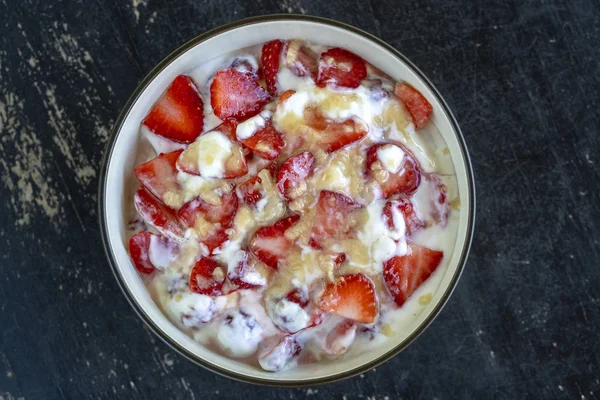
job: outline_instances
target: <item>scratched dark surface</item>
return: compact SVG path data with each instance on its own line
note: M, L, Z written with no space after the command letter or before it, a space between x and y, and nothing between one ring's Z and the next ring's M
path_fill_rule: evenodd
M596 0L441 2L431 0L379 1L309 0L209 1L0 0L0 399L132 399L155 398L292 399L310 396L341 399L576 398L600 398L600 155L600 3ZM386 40L412 59L443 93L461 124L474 164L478 193L477 230L467 268L450 302L429 329L404 352L377 369L350 380L316 388L291 390L254 387L219 377L188 362L154 337L129 307L105 261L97 223L96 194L99 165L109 130L125 101L145 74L174 48L207 29L247 16L278 11L328 16L357 26Z

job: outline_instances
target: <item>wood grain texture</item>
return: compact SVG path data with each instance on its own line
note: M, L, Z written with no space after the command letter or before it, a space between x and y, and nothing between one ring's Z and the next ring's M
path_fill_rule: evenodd
M295 0L222 1L0 0L0 375L0 399L203 399L281 399L315 397L343 399L600 398L600 243L600 53L600 4L597 0L550 1L519 0L478 2L418 0L393 1ZM463 130L473 159L478 192L477 229L471 257L452 299L430 328L404 352L377 369L353 379L319 388L290 390L253 387L219 377L188 362L152 335L127 303L107 265L100 240L96 211L98 169L108 132L122 106L143 76L174 48L207 29L247 16L279 12L305 13L329 17L358 26L386 40L412 59L432 80L452 107Z

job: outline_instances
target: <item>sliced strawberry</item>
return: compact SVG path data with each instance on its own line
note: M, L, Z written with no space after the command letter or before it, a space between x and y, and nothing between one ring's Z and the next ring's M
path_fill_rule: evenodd
M314 108L306 108L304 117L307 122L308 126L322 133L319 139L319 146L324 150L328 152L332 152L364 138L368 132L368 125L358 118L351 118L342 122L336 121L326 118Z
M306 190L306 179L312 172L315 160L314 156L310 152L306 151L287 159L281 166L277 174L277 186L282 195L289 201L299 195Z
M282 135L274 128L270 118L264 127L257 131L250 137L241 141L242 145L250 150L250 151L267 160L273 160L277 158L285 145Z
M210 296L220 296L221 294L227 271L227 268L211 258L203 257L196 262L190 273L189 286L192 292L198 293Z
M155 227L161 234L179 241L184 237L184 229L181 225L174 210L166 206L143 188L139 188L135 194L134 199L134 204L137 211L147 223Z
M332 84L338 86L352 88L357 88L367 75L367 71L365 62L362 58L347 50L340 48L333 48L321 54L318 65L318 73L316 82L317 86L324 87L328 84Z
M145 118L142 123L155 133L166 138L177 142L186 143L191 143L202 132L204 123L203 104L201 97L191 78L184 75L178 75L167 90L162 96L154 105L150 112Z
M255 80L259 80L259 74L250 61L246 58L235 58L232 62L229 68L230 68L247 75L251 78Z
M371 146L367 151L366 165L367 175L373 177L380 186L384 199L396 194L412 195L417 189L421 180L421 172L417 162L410 152L401 145L381 143ZM391 146L398 147L402 150L403 158L396 172L391 172L387 170L382 162L379 158L378 151L384 146Z
M430 191L430 197L432 204L432 217L434 221L444 227L446 226L449 212L450 212L450 207L447 194L447 188L438 174L429 174L425 177L429 183Z
M247 204L252 205L256 205L264 196L262 189L262 180L258 175L252 177L246 181L241 184L237 186L237 190L242 200Z
M129 252L132 260L137 270L145 274L150 274L156 269L151 262L149 256L149 250L152 233L145 231L134 234L129 241Z
M420 129L427 124L430 115L432 111L432 106L424 96L418 91L410 86L401 83L397 83L394 90L396 97L403 102L412 118L416 129Z
M315 248L319 249L323 247L324 242L330 239L341 239L347 236L350 232L349 219L350 215L361 206L356 203L349 197L341 193L324 190L320 192L315 218L310 237L310 245Z
M283 46L283 42L280 40L274 40L264 44L261 53L261 63L263 71L268 92L273 96L277 96L277 74L279 70L280 58Z
M421 228L426 224L418 217L411 201L405 198L401 198L396 200L388 201L385 205L383 211L384 219L391 231L396 229L393 216L393 210L395 209L402 214L405 226L405 230L408 237L417 230Z
M314 80L317 76L318 68L317 54L312 51L302 40L294 39L287 42L284 48L286 65L295 75L303 77L310 77Z
M180 189L180 185L177 179L177 173L176 162L183 150L178 150L170 153L162 154L151 160L138 166L134 170L134 174L144 187L160 200L164 202L165 194L170 193L177 193Z
M210 132L205 133L183 151L179 157L176 165L178 169L189 174L196 175L202 175L202 171L200 171L199 166L200 157L210 156L214 150L207 138L214 135L214 131L221 133L230 141L231 155L224 162L224 170L220 176L206 176L209 178L219 178L230 179L245 175L248 170L247 161L241 145L236 142L236 132L237 122L231 120L227 120ZM215 162L213 158L210 162Z
M371 280L363 274L358 273L344 276L337 281L327 285L323 294L318 303L318 307L325 312L331 312L340 316L363 323L369 324L374 322L377 318L379 305L374 286Z
M244 252L235 269L227 274L230 284L229 292L232 292L236 290L247 289L253 289L266 285L266 279L256 270L256 261L246 252Z
M384 263L384 279L388 289L398 306L402 306L405 302L418 288L423 282L427 280L430 276L440 264L443 257L443 252L430 249L413 243L408 243L408 253L403 256L396 256Z
M262 342L258 351L257 359L260 365L265 371L277 372L282 370L287 365L301 352L302 347L294 337L295 336L287 335L283 337L274 336Z
M292 215L282 219L273 225L263 227L257 230L252 239L249 246L250 252L258 259L263 262L268 266L274 269L278 269L278 261L287 257L289 249L293 246L293 242L285 237L285 231L299 221L300 215Z
M270 96L266 90L262 88L256 80L243 73L231 68L227 68L219 71L215 75L210 88L211 96L211 102L215 115L221 119L233 118L239 120L243 120L258 114L264 105L270 100Z
M358 325L353 321L346 320L340 323L332 330L328 334L323 348L328 354L335 355L340 355L345 353L353 343L356 335Z

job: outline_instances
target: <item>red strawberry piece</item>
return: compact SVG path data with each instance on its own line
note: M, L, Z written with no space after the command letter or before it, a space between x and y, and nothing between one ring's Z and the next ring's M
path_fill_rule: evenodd
M432 106L424 96L418 91L410 86L401 83L397 83L394 90L396 97L403 102L412 118L416 129L419 129L423 127L427 124L430 115L432 111Z
M258 176L254 176L241 184L237 186L237 191L242 199L245 203L250 205L254 205L260 201L264 196L262 189L262 179Z
M396 200L388 201L385 205L383 211L384 218L390 230L394 230L396 229L393 217L393 210L395 209L402 214L405 226L405 230L408 237L417 230L421 228L426 224L418 217L411 201L405 198L396 199Z
M446 226L449 212L450 212L450 207L447 194L447 188L438 174L429 174L425 177L429 183L430 191L430 197L432 204L432 217L434 221L444 227Z
M430 276L440 264L443 257L443 252L430 249L413 243L408 243L408 253L403 256L396 256L384 263L384 279L388 289L398 306L402 306L405 302L418 288L423 282L427 280Z
M195 263L190 273L189 286L192 292L198 293L210 296L219 296L222 294L222 290L226 275L227 268L211 258L203 257Z
M265 126L246 139L240 141L244 147L248 148L250 151L267 160L273 160L277 158L285 145L282 135L274 128L271 120L268 120Z
M318 63L317 59L318 55L305 45L307 44L299 39L295 39L287 42L284 49L285 55L285 61L288 68L297 76L316 78L318 70Z
M142 123L155 133L166 138L177 142L186 143L190 143L196 139L202 131L204 122L203 103L199 93L191 78L181 75L175 78L175 79L167 90L155 104Z
M345 275L335 282L328 284L318 303L318 307L325 312L330 312L352 320L367 324L374 323L377 317L379 305L374 286L371 280L363 274L357 274Z
M138 166L134 170L134 174L144 187L160 200L164 202L164 195L169 192L176 193L181 189L177 177L177 173L176 162L183 150L179 150L170 153L162 154L151 160Z
M317 86L324 87L328 84L333 84L337 86L352 88L357 88L367 75L367 71L365 62L362 58L347 50L340 48L333 48L321 54L318 65L318 73L316 82Z
M347 236L350 232L349 219L350 215L361 206L356 203L349 197L341 193L324 190L320 192L315 218L310 237L310 245L315 248L320 249L325 241L329 239L341 239Z
M283 46L283 42L280 40L274 40L264 44L261 53L261 63L263 71L268 92L273 96L277 96L277 74L279 70L280 58Z
M137 211L147 223L155 227L163 235L179 241L184 237L184 229L181 225L174 210L166 206L143 188L139 188L135 194L134 199L134 204Z
M329 354L334 355L340 355L345 353L353 343L356 336L357 328L357 324L353 321L343 321L337 325L333 330L328 333L323 349Z
M280 371L287 365L301 352L302 348L300 344L296 340L292 335L287 335L283 337L274 336L262 342L258 351L257 357L260 365L264 370L274 372Z
M245 74L255 80L258 80L259 76L258 72L249 60L245 58L235 58L229 68L233 69L237 71Z
M263 262L268 266L274 269L278 269L278 261L287 257L289 249L293 246L293 242L285 237L285 231L298 222L301 217L298 215L292 215L278 221L273 225L263 227L257 230L252 239L249 246L250 252L258 259Z
M262 88L256 80L243 73L231 68L227 68L219 71L215 75L210 88L211 96L211 102L215 115L223 120L230 118L241 120L249 118L259 113L263 106L270 100L270 96L266 90Z
M299 289L295 289L293 290L287 294L285 298L289 301L296 303L302 307L303 308L304 308L308 305L309 301L309 300L305 293L304 293Z
M366 162L367 175L373 177L380 186L384 199L396 194L412 195L417 189L421 180L421 172L417 162L410 152L406 148L401 145L383 143L374 145L368 148ZM404 154L402 162L397 172L393 173L388 171L380 160L378 154L378 150L384 146L395 146L400 148Z
M228 277L230 284L229 292L244 289L253 289L266 285L266 279L257 271L255 266L256 262L247 252L244 252L235 269L229 272Z
M135 267L139 271L145 274L150 274L156 269L151 262L149 256L149 250L152 233L145 231L134 234L129 241L129 252Z
M323 132L319 141L319 146L328 152L332 152L360 140L365 137L368 132L368 126L361 120L357 118L351 118L342 122L326 119L323 115L313 108L306 108L304 116L307 122L308 126L316 130Z
M302 192L306 190L306 186L305 182L307 178L312 172L315 160L314 156L310 152L306 151L287 159L281 166L277 174L277 186L282 195L289 201L302 193L295 193L298 192Z
M237 120L230 119L225 121L214 129L212 129L220 132L230 139L233 143L237 141L236 131L238 124Z

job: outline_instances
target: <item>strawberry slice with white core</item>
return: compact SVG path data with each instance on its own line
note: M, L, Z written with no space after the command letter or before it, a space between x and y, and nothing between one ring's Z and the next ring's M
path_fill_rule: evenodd
M176 163L183 150L179 150L170 153L162 154L151 160L138 166L134 170L134 174L146 189L163 202L167 200L170 193L176 194L181 188L177 178L177 172Z
M282 337L274 336L261 343L257 355L260 366L266 371L275 372L281 371L285 367L301 352L302 348L293 336L287 336Z
M145 274L150 274L156 269L150 260L149 251L152 233L145 231L134 234L129 241L129 253L136 269Z
M358 325L353 321L344 321L336 325L334 329L328 333L323 348L324 351L331 355L340 355L346 352L355 340Z
M282 164L277 174L277 186L281 194L289 201L301 195L307 190L306 179L312 172L314 166L315 158L310 152L307 151L291 157Z
M285 145L282 135L274 128L271 119L272 113L265 110L258 115L238 125L236 133L238 139L244 147L248 148L253 153L267 160L273 160L277 158Z
M366 164L367 174L375 179L380 186L383 198L388 198L395 194L412 195L417 189L421 180L421 174L420 169L416 161L409 151L399 145L389 143L387 144L376 144L370 147L367 152Z
M204 257L196 262L190 273L190 278L189 283L190 291L210 296L221 296L223 286L226 276L226 268L211 258Z
M234 142L226 135L216 128L216 130L203 134L185 150L181 154L177 162L177 167L184 172L195 175L199 175L208 178L223 178L228 179L238 177L247 173L247 163L240 144Z
M145 222L153 226L162 234L177 241L182 241L185 231L180 223L174 210L162 203L143 188L139 188L134 195L134 204L137 211Z
M397 83L394 90L396 97L403 102L412 118L416 129L420 129L426 125L429 119L429 117L432 111L432 106L422 94L411 86L401 83Z
M320 192L315 218L314 220L309 243L313 247L319 249L323 248L323 244L328 240L338 240L347 237L350 232L349 220L352 213L362 206L356 203L349 197L341 193L324 190Z
M318 71L318 55L308 47L306 43L298 39L294 39L287 42L284 48L285 55L284 58L286 65L295 75L302 77L309 77L313 79L316 79Z
M244 73L231 68L227 68L217 72L214 77L210 87L211 97L211 104L215 114L219 118L223 120L231 118L238 120L243 120L258 114L263 107L271 98L269 94L256 80Z
M368 132L368 125L358 118L351 118L341 122L327 118L317 110L311 107L307 107L304 112L304 117L309 127L319 132L318 144L325 152L332 152L358 141L365 137Z
M280 40L274 40L264 44L261 53L261 63L268 92L273 96L276 96L278 92L277 83L277 74L279 70L280 58L283 46L283 42Z
M391 231L396 230L397 227L401 222L397 220L399 214L403 219L406 233L408 237L417 230L425 226L424 222L419 218L411 201L406 198L399 198L399 199L388 201L385 205L383 211L384 219Z
M156 134L177 142L186 143L191 143L199 136L203 129L204 120L203 107L203 103L199 93L191 78L184 75L179 75L173 82L164 94L155 104L142 123Z
M374 286L371 280L363 274L357 274L345 275L335 282L328 284L318 303L318 307L323 311L328 312L359 322L367 324L375 322L378 314L379 303L376 295Z
M268 266L277 270L279 260L287 258L289 250L294 243L285 236L285 231L298 222L300 219L300 215L293 215L284 218L272 225L263 227L257 230L252 239L249 246L250 252L259 260L263 262Z
M427 248L413 243L408 243L408 253L403 256L397 256L385 262L383 270L385 283L394 300L398 306L402 306L406 301L419 287L422 283L426 281L441 263L443 256L443 252Z
M367 71L365 62L362 58L347 50L340 48L332 48L321 54L318 65L318 74L316 82L317 86L324 87L328 84L336 86L351 88L357 88L367 75Z

